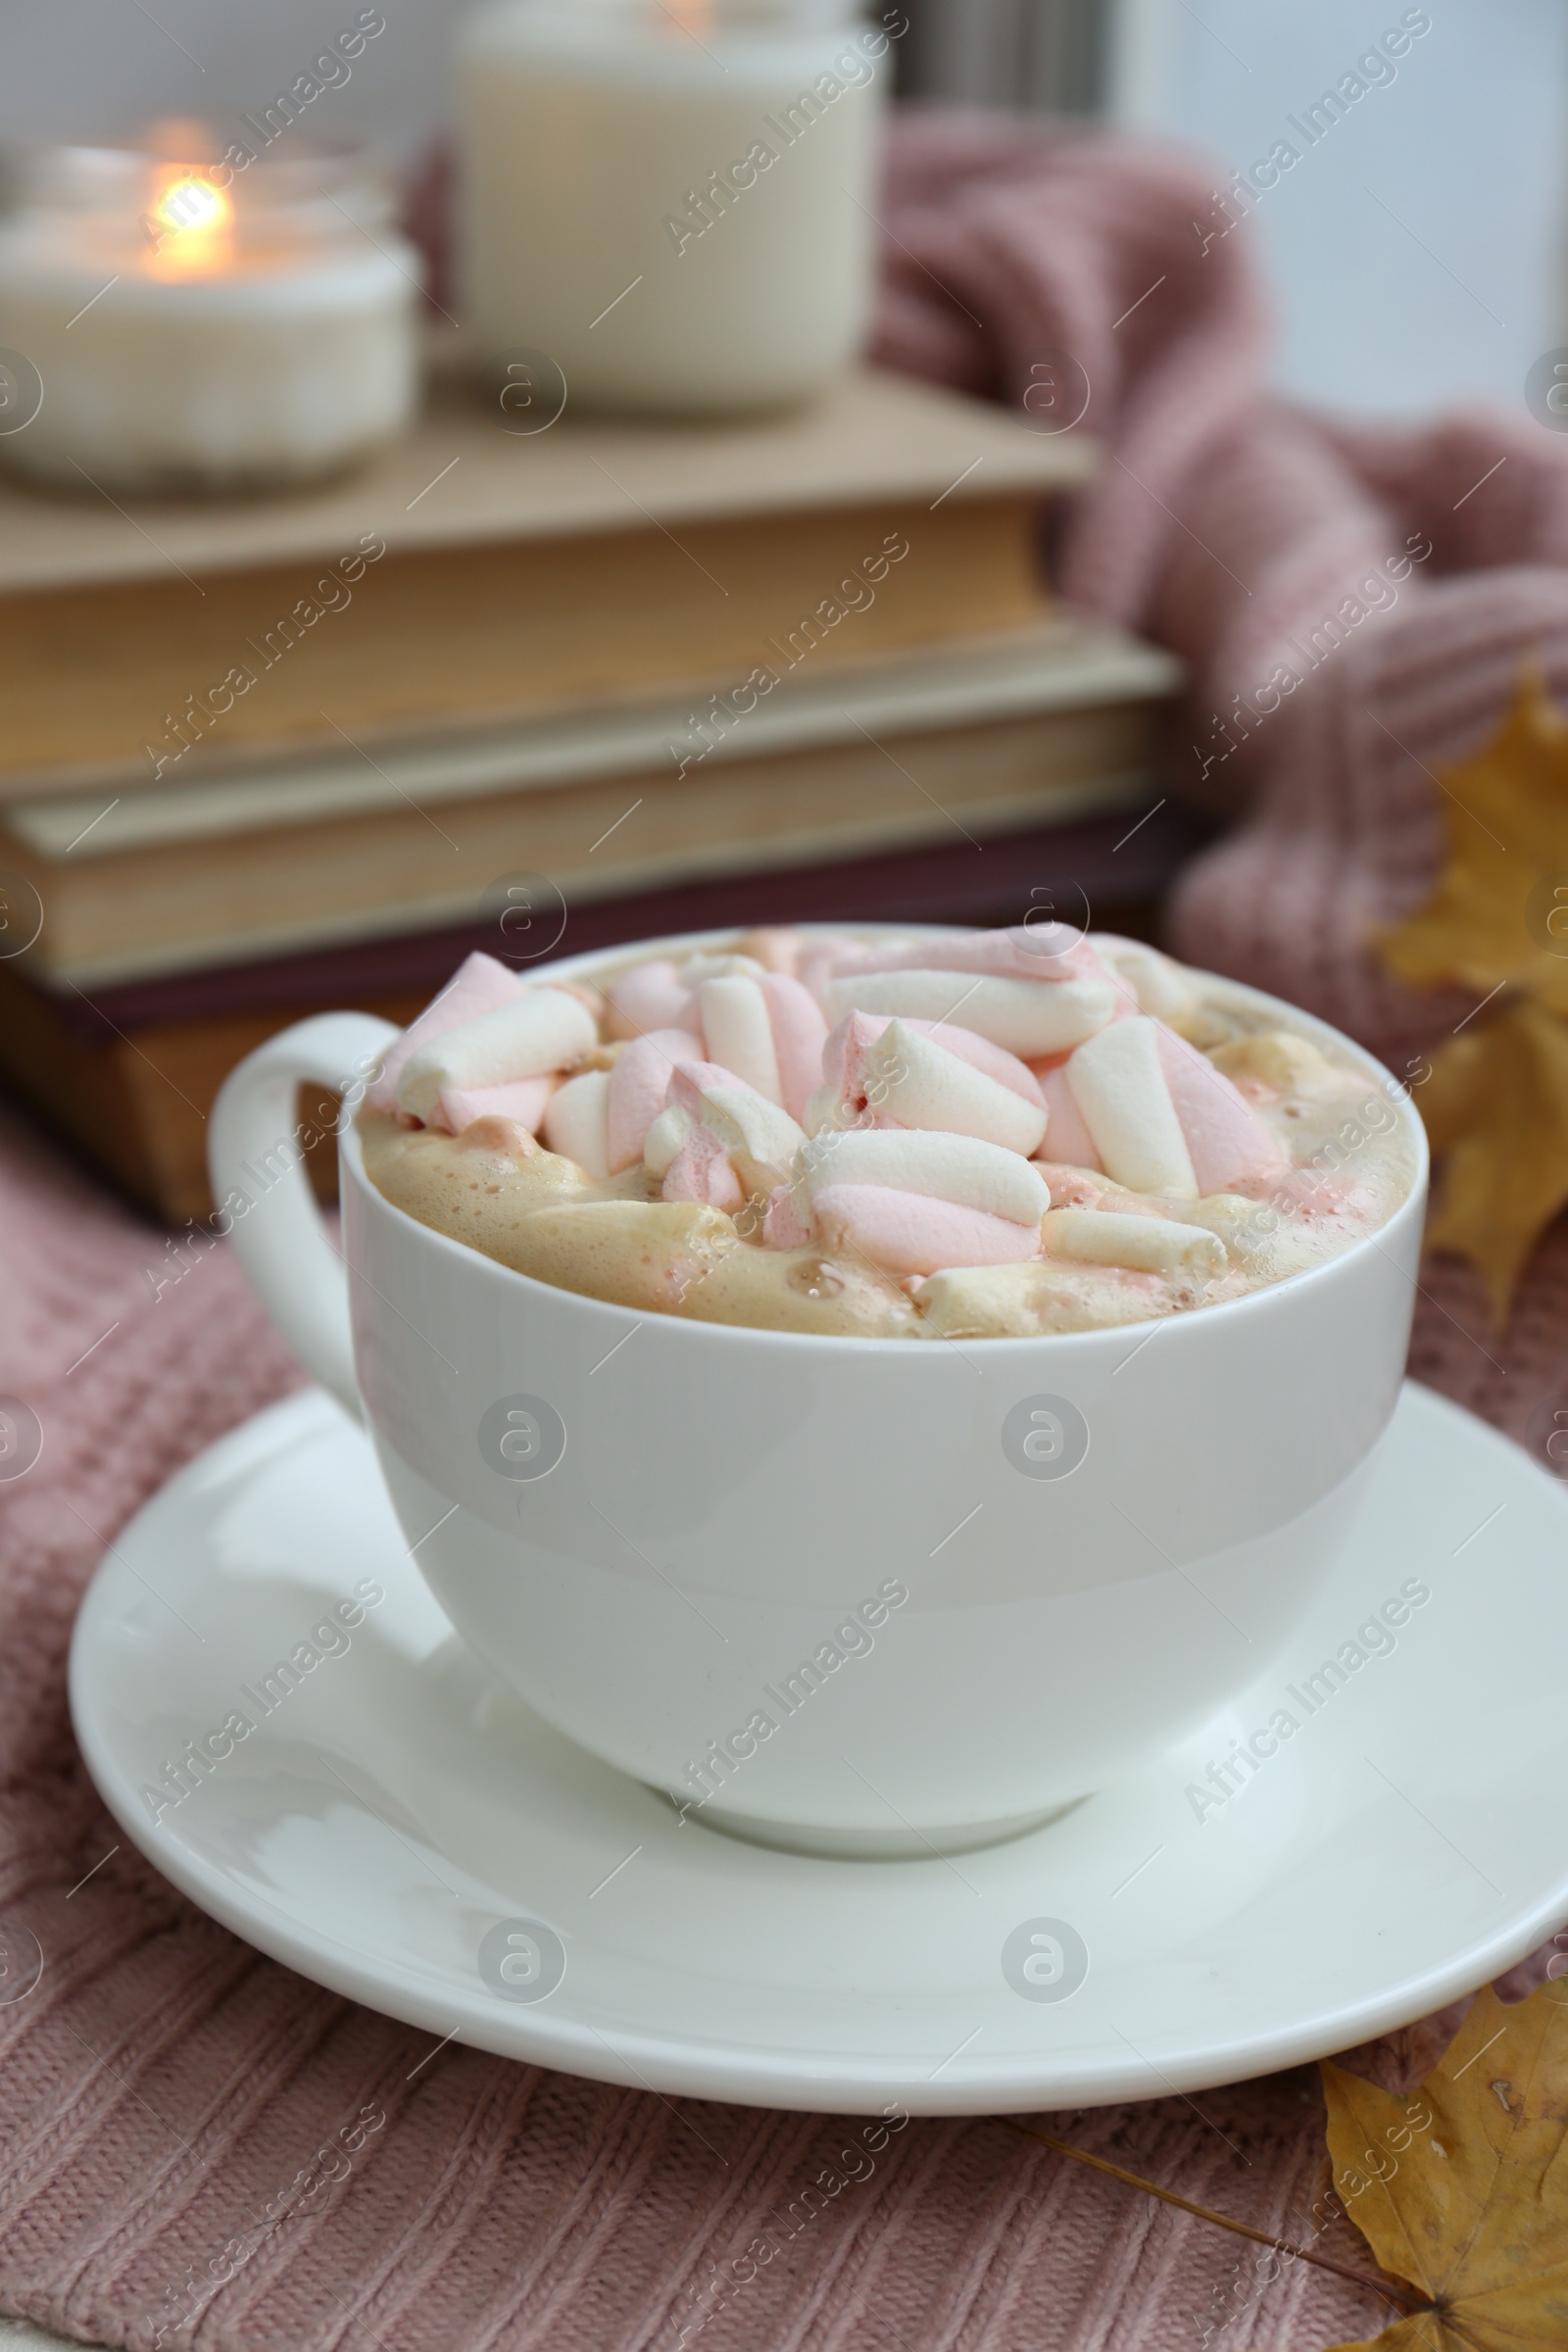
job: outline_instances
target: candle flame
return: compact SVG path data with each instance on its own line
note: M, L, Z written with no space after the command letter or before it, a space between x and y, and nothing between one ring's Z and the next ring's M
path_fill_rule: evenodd
M177 165L164 170L148 218L159 265L173 274L222 268L229 259L233 210L232 200L197 169Z

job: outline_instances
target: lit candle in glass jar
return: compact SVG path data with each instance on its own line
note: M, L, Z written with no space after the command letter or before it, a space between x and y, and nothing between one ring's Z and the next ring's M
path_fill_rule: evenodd
M464 322L479 360L499 369L519 346L547 354L564 372L570 397L600 408L696 414L777 405L817 391L858 352L871 297L879 132L900 13L863 26L840 0L508 0L468 23L461 41L460 254Z
M0 344L8 355L8 379L23 374L42 396L32 421L0 437L0 460L41 478L147 493L242 489L305 481L355 461L408 424L416 403L418 258L390 225L389 194L361 150L290 144L244 167L199 161L203 146L187 133L181 154L61 147L22 159L17 203L0 222Z

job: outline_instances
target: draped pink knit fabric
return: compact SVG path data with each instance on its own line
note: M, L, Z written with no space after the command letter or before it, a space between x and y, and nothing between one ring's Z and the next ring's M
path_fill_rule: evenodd
M187 2299L194 2342L228 2352L673 2352L706 2279L748 2242L757 2217L814 2178L843 2144L835 2120L658 2099L505 2062L391 2023L291 1976L199 1914L120 1838L85 1776L66 1717L64 1659L76 1599L106 1542L183 1460L300 1378L220 1248L155 1299L142 1272L162 1244L21 1129L0 1126L0 1389L38 1416L44 1453L0 1498L0 2304L92 2340L144 2344L168 2296L238 2238L249 2251L210 2300ZM1564 671L1568 590L1545 566L1568 529L1561 469L1523 427L1462 426L1401 441L1330 433L1260 399L1267 328L1238 235L1201 253L1189 223L1208 186L1181 158L1118 141L927 119L902 128L893 160L883 356L986 390L1018 385L1042 350L1070 351L1088 372L1110 462L1074 520L1065 555L1074 594L1177 645L1195 665L1200 716L1269 674L1276 649L1416 528L1435 551L1396 608L1369 619L1203 786L1250 816L1191 879L1177 909L1181 937L1212 961L1302 998L1397 1054L1447 1019L1372 977L1363 924L1420 892L1435 849L1432 792L1417 763L1468 744L1495 711L1526 637ZM1237 2352L1309 2347L1375 2332L1387 2315L1373 2296L1322 2271L1290 2265L1056 2157L1002 2122L916 2122L701 2334L710 2352ZM1325 2173L1316 2077L1301 2071L1201 2096L1043 2119L1046 2128L1268 2231L1301 2236ZM1563 1370L1568 1247L1557 1233L1541 1255L1508 1334L1487 1339L1477 1285L1462 1267L1434 1264L1419 1310L1413 1370L1516 1432ZM345 2180L270 2228L257 2222L348 2116L374 2100L388 2118ZM33 1937L44 1974L20 1999L12 1970ZM1365 2264L1354 2233L1342 2227L1320 2249ZM1465 504L1460 493L1501 453L1508 465ZM1387 2073L1412 2055L1385 2045L1364 2062Z
M713 2266L729 2266L762 2222L833 2163L855 2124L624 2091L491 2057L375 2016L264 1959L189 1905L122 1837L88 1782L68 1726L64 1664L76 1600L106 1543L182 1461L300 1378L221 1247L155 1299L142 1269L164 1265L162 1241L8 1121L0 1120L0 1394L21 1398L43 1426L43 1453L24 1478L0 1486L0 2307L111 2345L148 2346L171 2310L195 2326L165 2340L244 2352L675 2352ZM1192 2352L1211 2322L1214 2352L1315 2346L1376 2331L1377 2302L1319 2269L1258 2270L1260 2250L1087 2173L997 2122L911 2122L808 2230L689 2341L716 2352ZM1311 2203L1325 2185L1322 2107L1313 2069L1209 2094L1039 2120L1045 2128L1272 2233L1311 2235ZM298 2174L369 2102L387 2117L338 2185L267 2225ZM245 2257L205 2302L203 2283L236 2239ZM1317 2249L1365 2262L1344 2223ZM28 1936L44 1953L36 1988L9 1999L27 1979Z
M1206 166L1175 150L977 116L937 113L907 119L894 152L886 219L890 231L876 355L883 363L1019 403L1040 359L1074 362L1090 385L1084 426L1104 448L1103 471L1069 517L1059 568L1066 593L1098 613L1165 642L1191 665L1193 692L1171 768L1175 789L1244 820L1182 879L1170 915L1177 952L1303 1004L1362 1039L1396 1066L1446 1036L1472 1004L1398 987L1374 965L1369 936L1426 896L1442 856L1441 800L1429 770L1471 752L1494 726L1526 656L1537 656L1558 697L1568 701L1568 441L1518 413L1456 416L1417 430L1348 428L1292 409L1266 393L1269 330L1246 222L1225 233Z

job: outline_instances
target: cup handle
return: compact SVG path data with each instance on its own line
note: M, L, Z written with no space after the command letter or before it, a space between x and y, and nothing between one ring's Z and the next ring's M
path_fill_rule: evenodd
M238 1063L220 1089L209 1122L208 1166L220 1230L229 1233L242 1268L281 1337L318 1383L356 1419L364 1419L355 1369L345 1268L328 1241L306 1171L296 1092L302 1083L317 1083L340 1097L339 1132L358 1106L379 1060L400 1031L368 1013L335 1012L305 1020L271 1038Z

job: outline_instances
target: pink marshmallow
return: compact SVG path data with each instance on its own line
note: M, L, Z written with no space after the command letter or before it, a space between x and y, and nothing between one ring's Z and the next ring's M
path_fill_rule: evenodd
M832 975L911 970L943 970L1026 980L1058 981L1074 978L1110 979L1095 949L1068 924L1053 923L1016 925L1003 930L936 936L906 947L877 951L856 950L833 964Z
M704 1092L720 1087L752 1094L757 1091L722 1066L702 1060L694 1056L676 1063L668 1076L665 1106L685 1109L696 1123L664 1175L661 1189L662 1199L694 1200L732 1212L744 1202L746 1193L722 1145L703 1123Z
M607 1097L607 1163L612 1175L640 1161L648 1129L664 1106L675 1063L691 1059L698 1044L688 1028L655 1029L627 1043L611 1071Z
M606 992L608 1032L613 1038L634 1038L662 1028L682 1028L700 1038L701 1024L696 994L680 979L673 962L666 958L653 958L630 967L612 982Z
M549 1074L478 1089L447 1088L439 1095L438 1115L429 1124L459 1134L478 1119L493 1116L505 1118L536 1135L551 1098L563 1082L558 1074Z
M766 1246L783 1250L789 1250L808 1246L812 1238L811 1228L801 1221L796 1209L792 1188L784 1184L770 1194L763 1223L763 1240Z
M961 1025L909 1018L904 1026L926 1037L1032 1104L1042 1100L1038 1081L1029 1065L1008 1051Z
M811 934L807 936L797 963L796 975L813 998L818 997L825 979L836 973L843 974L858 966L865 957L867 951L846 940Z
M1021 1262L1040 1255L1041 1238L1039 1224L1023 1225L989 1212L928 1197L874 1185L850 1184L820 1187L813 1198L815 1235L829 1250L857 1252L895 1275L926 1275L953 1267Z
M821 1057L822 1081L844 1101L851 1101L858 1092L861 1058L866 1048L881 1036L893 1016L852 1011L825 1036Z
M706 1091L717 1089L736 1090L753 1096L758 1092L726 1067L703 1059L693 1053L676 1061L668 1074L665 1106L679 1106L700 1120L704 1107L703 1097Z
M883 1125L897 1124L885 1111L867 1102L862 1071L865 1050L882 1036L894 1015L854 1011L828 1034L821 1051L822 1080L837 1093L847 1116L861 1124ZM905 1028L930 1041L1030 1103L1039 1104L1043 1099L1040 1084L1030 1066L1004 1049L956 1024L913 1018L904 1019Z
M367 1091L366 1102L371 1109L388 1112L396 1110L398 1080L407 1061L416 1050L458 1026L512 1002L525 993L528 983L494 958L482 953L471 953L440 993L390 1047L374 1081Z
M789 1115L729 1069L694 1058L676 1063L666 1093L666 1110L684 1112L692 1123L662 1177L662 1191L663 1199L700 1200L731 1212L742 1205L750 1188L773 1192L785 1164L805 1138Z
M1102 1162L1069 1086L1064 1066L1060 1065L1040 1074L1037 1080L1048 1108L1048 1132L1035 1157L1102 1173Z
M1127 1212L1126 1204L1132 1197L1124 1194L1108 1194L1094 1181L1094 1173L1072 1165L1038 1156L1033 1163L1048 1186L1052 1207L1102 1208L1108 1206Z
M741 1206L746 1195L729 1157L718 1141L701 1124L695 1125L664 1176L661 1196L667 1200L691 1200L732 1212Z
M1289 1157L1277 1140L1257 1117L1235 1085L1202 1054L1160 1022L1154 1025L1159 1062L1186 1142L1200 1197L1235 1190L1243 1183L1286 1168ZM1064 1156L1055 1147L1054 1112L1047 1135L1056 1157Z
M797 972L800 958L807 944L805 936L794 928L765 926L743 933L735 942L734 953L749 956L767 972L794 976Z
M810 992L798 980L783 973L768 972L757 983L765 1003L778 1069L783 1106L797 1121L803 1118L808 1101L821 1081L823 1049L827 1033L826 1020Z

